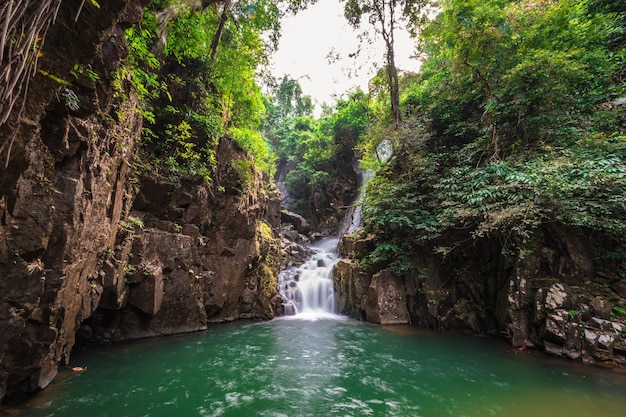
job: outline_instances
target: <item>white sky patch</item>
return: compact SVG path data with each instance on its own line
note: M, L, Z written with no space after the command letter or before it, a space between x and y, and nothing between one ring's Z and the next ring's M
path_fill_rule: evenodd
M384 44L381 38L370 46L366 41L360 42L356 32L348 23L343 15L343 4L336 0L318 0L318 2L295 16L284 19L282 23L281 37L278 50L271 59L272 74L279 79L286 74L299 81L305 95L311 95L316 106L315 115L320 116L322 103L331 104L344 93L359 85L365 92L369 81L384 62ZM396 36L396 65L400 70L415 71L419 69L419 62L411 56L415 53L414 42L405 31L397 31ZM338 55L339 59L334 62L329 62L329 55ZM357 52L360 47L361 51L356 60L348 55ZM364 29L372 29L364 23Z

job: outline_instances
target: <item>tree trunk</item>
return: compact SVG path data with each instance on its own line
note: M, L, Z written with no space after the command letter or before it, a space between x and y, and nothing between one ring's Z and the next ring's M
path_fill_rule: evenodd
M395 63L394 34L396 23L395 17L396 9L396 2L391 0L388 4L383 1L373 3L381 28L381 33L385 43L386 50L387 72L390 96L391 116L396 129L401 124L401 115L399 101L399 85L397 68ZM388 11L385 10L388 5Z
M223 6L221 15L219 18L220 20L218 28L214 36L211 46L211 62L215 61L219 45L220 44L226 22L228 18L228 14L230 11L232 0L225 0Z
M395 63L395 57L393 43L387 45L387 70L390 93L391 113L394 124L398 127L401 122L401 114L399 100L399 89L398 72Z

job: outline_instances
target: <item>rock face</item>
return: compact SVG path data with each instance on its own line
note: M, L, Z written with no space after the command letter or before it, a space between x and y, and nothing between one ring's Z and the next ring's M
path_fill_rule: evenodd
M268 179L250 172L247 190L238 187L240 174L229 161L248 157L228 139L221 139L217 154L219 160L214 183L158 184L147 178L137 178L130 166L142 125L136 106L137 102L123 80L115 79L115 71L127 53L123 30L140 21L145 0L107 0L96 9L87 2L77 18L78 2L62 1L55 23L50 27L38 66L41 71L30 80L29 93L6 124L0 128L1 147L0 170L0 399L14 399L45 387L56 377L58 365L68 363L76 340L87 345L205 329L209 321L272 317L276 293L276 274L280 262L278 233L280 221L278 192L268 187ZM75 65L93 70L99 77L97 81L83 74L76 79L71 73Z
M487 239L475 241L471 246L449 258L441 258L431 247L412 255L414 269L401 276L376 264L366 268L352 260L362 258L376 246L375 236L347 236L341 241L340 250L345 257L335 268L335 289L340 311L360 319L382 324L405 323L436 329L464 329L476 333L508 337L515 348L536 347L554 355L590 362L601 362L626 365L626 318L621 313L626 301L619 293L621 280L609 285L598 275L591 246L584 236L572 230L546 228L516 253L503 252L498 243Z
M275 236L280 224L278 191L267 189L267 179L257 175L245 194L219 192L220 181L226 178L230 165L220 163L220 175L211 186L199 181L180 184L160 184L149 178L141 178L138 194L111 253L104 262L105 266L100 273L103 281L103 294L99 307L91 317L83 322L79 334L87 336L79 340L81 345L102 344L206 329L209 322L227 321L244 318L253 319L274 317L274 298L277 294L277 272L281 262L280 240ZM246 156L225 138L219 146L217 161L229 161Z
M130 170L128 165L141 121L137 118L132 97L123 104L112 102L111 76L103 70L97 85L90 80L80 78L70 86L61 85L54 77L67 80L74 63L105 69L104 62L110 63L110 54L125 55L125 45L116 38L125 27L141 19L141 2L126 0L115 0L102 4L102 9L86 8L75 24L76 6L65 1L61 4L55 25L51 27L39 64L41 72L32 79L20 121L14 118L0 128L2 143L14 137L10 155L3 152L0 179L0 364L0 397L34 391L49 384L56 375L58 364L67 362L73 344L76 326L94 311L99 301L101 289L98 280L99 257L114 243L121 216L131 206L132 190L128 181ZM123 121L117 115L126 115Z
M310 232L310 227L308 223L305 218L298 214L284 209L281 212L281 218L282 222L292 224L297 232L305 235Z

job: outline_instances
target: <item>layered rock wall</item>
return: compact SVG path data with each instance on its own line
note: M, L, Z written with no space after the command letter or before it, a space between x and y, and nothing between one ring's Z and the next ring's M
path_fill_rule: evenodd
M37 74L32 80L20 114L21 105L14 108L21 118L12 117L0 130L3 143L11 142L11 152L3 153L0 193L0 356L0 397L33 391L50 383L56 375L58 364L66 362L74 342L76 326L94 311L99 301L98 272L99 256L114 242L120 218L129 207L132 195L128 182L130 170L128 165L141 122L136 115L133 97L123 103L112 102L112 79L106 68L117 65L126 52L123 38L124 28L139 21L143 10L139 1L115 0L103 3L101 9L87 8L78 14L77 5L66 1L61 4L55 23L48 31ZM98 84L86 77L72 78L69 72L76 66L102 68Z
M476 333L509 338L513 347L522 348L535 347L554 355L591 362L605 362L622 365L626 364L626 317L618 313L626 304L622 280L607 282L596 269L593 250L587 238L577 231L546 226L516 252L504 251L499 242L488 239L479 240L447 257L438 256L432 248L426 248L421 252L411 254L414 269L401 275L374 265L367 267L355 261L374 249L376 242L375 236L345 237L339 247L345 258L337 264L335 271L335 289L340 311L360 319L383 324L406 323L440 330L462 329Z
M193 180L174 184L161 184L134 174L132 166L142 125L138 104L126 80L116 72L127 53L124 30L141 20L145 0L111 0L99 2L100 7L63 0L53 25L47 32L36 75L30 81L28 95L15 108L8 122L0 126L1 149L0 164L0 399L16 399L45 387L56 377L58 366L68 364L76 341L86 344L104 343L205 329L210 321L272 317L280 246L277 234L280 222L278 193L268 185L270 180L253 171L242 173L231 162L249 157L226 137L220 140L215 182L210 185Z
M136 199L115 244L105 259L101 270L103 294L99 307L93 315L83 323L79 331L81 345L105 344L142 338L205 330L208 323L241 319L266 319L274 316L277 300L277 272L281 261L279 232L280 222L280 200L277 190L268 187L269 181L259 174L249 173L254 179L245 193L219 185L221 181L228 181L231 160L248 157L228 139L222 139L217 157L220 173L213 184L190 180L180 184L162 184L150 178L141 178Z

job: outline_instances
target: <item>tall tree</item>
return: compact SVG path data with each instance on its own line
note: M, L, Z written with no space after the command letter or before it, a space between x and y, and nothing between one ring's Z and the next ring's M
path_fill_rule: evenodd
M217 50L222 37L227 19L230 12L232 1L230 0L224 0L222 8L221 13L218 14L219 18L219 22L217 30L213 38L211 45L211 61L215 61L217 54ZM217 7L216 10L217 13Z
M284 156L284 152L290 147L285 144L292 142L288 139L292 137L295 130L302 131L302 130L315 131L313 127L302 129L297 126L302 123L313 125L314 121L312 117L313 107L311 97L303 94L302 89L298 81L292 78L288 75L284 75L279 84L275 84L272 88L271 96L265 96L265 107L267 112L264 123L264 132L266 136L272 143L279 152L279 156Z
M288 117L312 116L313 107L311 97L303 95L302 89L298 81L293 79L289 75L285 75L282 80L275 93L275 98L280 111L280 117L283 122Z
M218 16L219 24L211 44L211 60L215 60L221 40L226 28L227 21L231 19L238 28L242 20L244 24L251 25L262 31L267 31L270 42L276 47L280 33L280 20L283 15L290 13L294 14L301 10L304 10L309 4L313 4L318 0L280 0L276 1L268 0L240 1L236 0L202 0L200 11L212 6Z
M430 4L430 0L342 0L344 4L344 14L346 18L353 27L359 28L364 17L374 29L383 39L385 46L385 60L392 121L397 127L401 122L400 102L398 71L395 61L395 35L397 30L406 29L415 34L423 18L426 7Z

